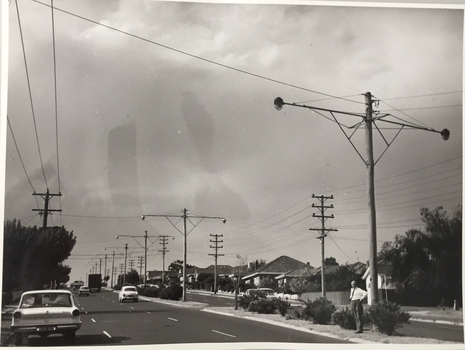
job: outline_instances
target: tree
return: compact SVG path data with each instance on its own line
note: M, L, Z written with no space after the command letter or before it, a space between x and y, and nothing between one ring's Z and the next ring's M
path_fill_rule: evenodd
M339 266L339 262L338 264L336 260L334 257L328 257L330 258L325 258L324 262L325 266Z
M126 283L131 284L138 284L139 282L139 273L135 270L134 269L130 271L126 274Z
M257 259L257 260L250 262L250 266L247 270L250 272L254 271L263 266L266 265L266 261L262 259Z
M420 212L422 220L425 224L425 230L412 229L407 231L404 235L396 235L394 242L384 243L377 259L387 261L393 266L393 278L400 282L398 291L404 303L409 303L413 305L437 305L443 302L451 306L456 299L461 306L462 302L462 208L461 206L454 213L451 219L441 206L433 210L422 208Z
M174 271L178 273L179 274L183 269L183 261L181 260L177 260L173 262L168 266L168 270L170 271ZM194 267L193 265L187 264L186 263L186 268Z
M15 289L21 289L26 290L43 288L52 282L57 283L66 283L69 279L70 267L61 263L68 258L76 242L76 238L72 232L68 232L64 227L49 227L45 228L29 227L22 226L20 222L15 220L11 221L6 221L4 225L4 248L3 291L11 291Z

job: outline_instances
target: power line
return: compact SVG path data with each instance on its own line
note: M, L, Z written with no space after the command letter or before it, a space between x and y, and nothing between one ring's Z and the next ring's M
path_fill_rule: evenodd
M58 187L60 194L61 192L60 166L59 157L59 147L58 124L58 118L57 95L57 83L56 60L56 55L55 32L54 13L53 8L54 10L53 0L51 0L51 8L52 28L53 50L53 60L54 82L54 96L55 118L56 153L57 169L57 173ZM59 209L61 209L61 196L59 199ZM60 222L62 222L61 219L61 213L60 216Z
M35 132L38 150L41 167L46 187L48 188L48 186L46 178L45 173L41 152L39 138L38 134L34 108L31 88L28 68L26 56L23 36L21 23L19 10L18 1L15 1L17 13L18 23L21 41L26 75L29 95L32 113L33 121Z
M18 147L14 133L8 116L7 115L7 120L9 128L10 131L13 138L14 143L21 163L25 174L28 181L34 193L35 191L35 189L26 170L21 154ZM37 207L38 205L37 199L36 197Z
M301 87L281 81L263 76L255 73L250 72L224 64L199 56L177 49L134 34L116 28L90 19L59 8L55 8L56 10L75 17L120 33L149 43L175 52L196 59L234 71L258 78L290 87L305 91L310 92L321 95L350 102L358 102L333 95L306 88ZM36 0L32 0L35 2L45 6L51 6Z
M406 99L422 97L427 97L439 95L444 95L449 94L460 93L463 91L461 90L455 90L457 91L445 92L433 93L429 94L417 95L408 96L393 98L383 99L383 101L395 100Z

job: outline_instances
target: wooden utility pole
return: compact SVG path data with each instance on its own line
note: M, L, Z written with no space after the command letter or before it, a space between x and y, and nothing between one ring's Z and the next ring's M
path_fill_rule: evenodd
M162 245L162 249L157 251L162 253L162 283L164 286L165 282L165 254L170 251L168 250L167 250L166 246L168 243L168 238L171 237L172 237L173 240L175 238L172 236L164 235L160 235L159 238L160 242L158 243Z
M223 237L223 235L221 234L210 234L211 237L215 237L216 238L213 240L209 240L216 245L212 246L210 244L210 248L216 249L214 254L210 254L208 255L214 256L215 260L214 269L214 292L216 295L217 291L217 262L218 256L224 256L224 254L218 254L218 249L223 248L223 246L218 246L218 243L222 243L224 241L222 240L218 240L218 237Z
M125 247L125 260L124 264L123 281L123 285L125 284L126 280L127 263L127 255L128 245L126 242Z
M376 217L375 200L374 177L374 170L373 143L372 126L373 122L372 113L372 96L370 92L365 93L366 110L365 127L365 135L367 154L367 158L366 162L367 168L367 184L368 206L368 221L370 241L369 252L370 274L369 276L370 280L370 284L371 304L375 304L379 301L378 288L377 249L377 240Z
M318 217L321 221L322 225L322 229L313 228L308 229L310 230L318 231L321 235L316 238L321 240L321 279L322 297L326 297L325 278L325 266L324 243L324 239L327 235L326 236L326 232L337 231L337 229L329 228L325 228L325 221L329 218L334 218L334 215L328 216L325 215L325 209L334 208L332 204L329 206L324 205L325 201L329 199L333 199L332 195L328 197L323 196L315 196L313 193L312 198L318 199L321 203L318 205L312 204L312 207L319 209L321 215L317 215L313 212L313 217Z
M44 209L32 209L32 211L38 211L43 214L43 228L47 228L47 224L48 214L51 212L60 212L63 210L59 209L49 209L49 200L55 196L62 196L61 192L57 194L52 194L50 193L48 188L47 187L46 193L38 193L34 192L33 195L36 196L40 196L43 198L44 202Z

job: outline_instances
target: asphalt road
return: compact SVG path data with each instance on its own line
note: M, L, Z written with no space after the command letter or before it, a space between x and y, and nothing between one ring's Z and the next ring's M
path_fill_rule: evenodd
M87 297L79 297L75 295L78 307L82 310L81 319L83 323L82 327L76 334L76 346L132 345L153 344L206 343L245 342L277 342L300 343L345 343L336 339L257 322L204 312L197 308L181 307L147 301L118 303L118 294L104 291ZM61 336L57 335L42 339L38 337L31 337L23 342L23 346L62 346L67 345Z
M402 335L415 337L437 339L464 343L464 330L463 326L437 323L414 321L410 321L410 324L404 324L403 328L399 328L397 332ZM189 300L206 303L212 306L228 306L235 307L235 302L234 298L227 298L216 295L208 295L188 293L187 299Z

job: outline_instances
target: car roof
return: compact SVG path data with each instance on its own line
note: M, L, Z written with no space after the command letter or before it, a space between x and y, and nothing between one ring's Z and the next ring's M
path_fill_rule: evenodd
M59 289L61 290L35 290L24 292L23 295L31 294L46 293L62 293L73 294L68 290L63 290Z

